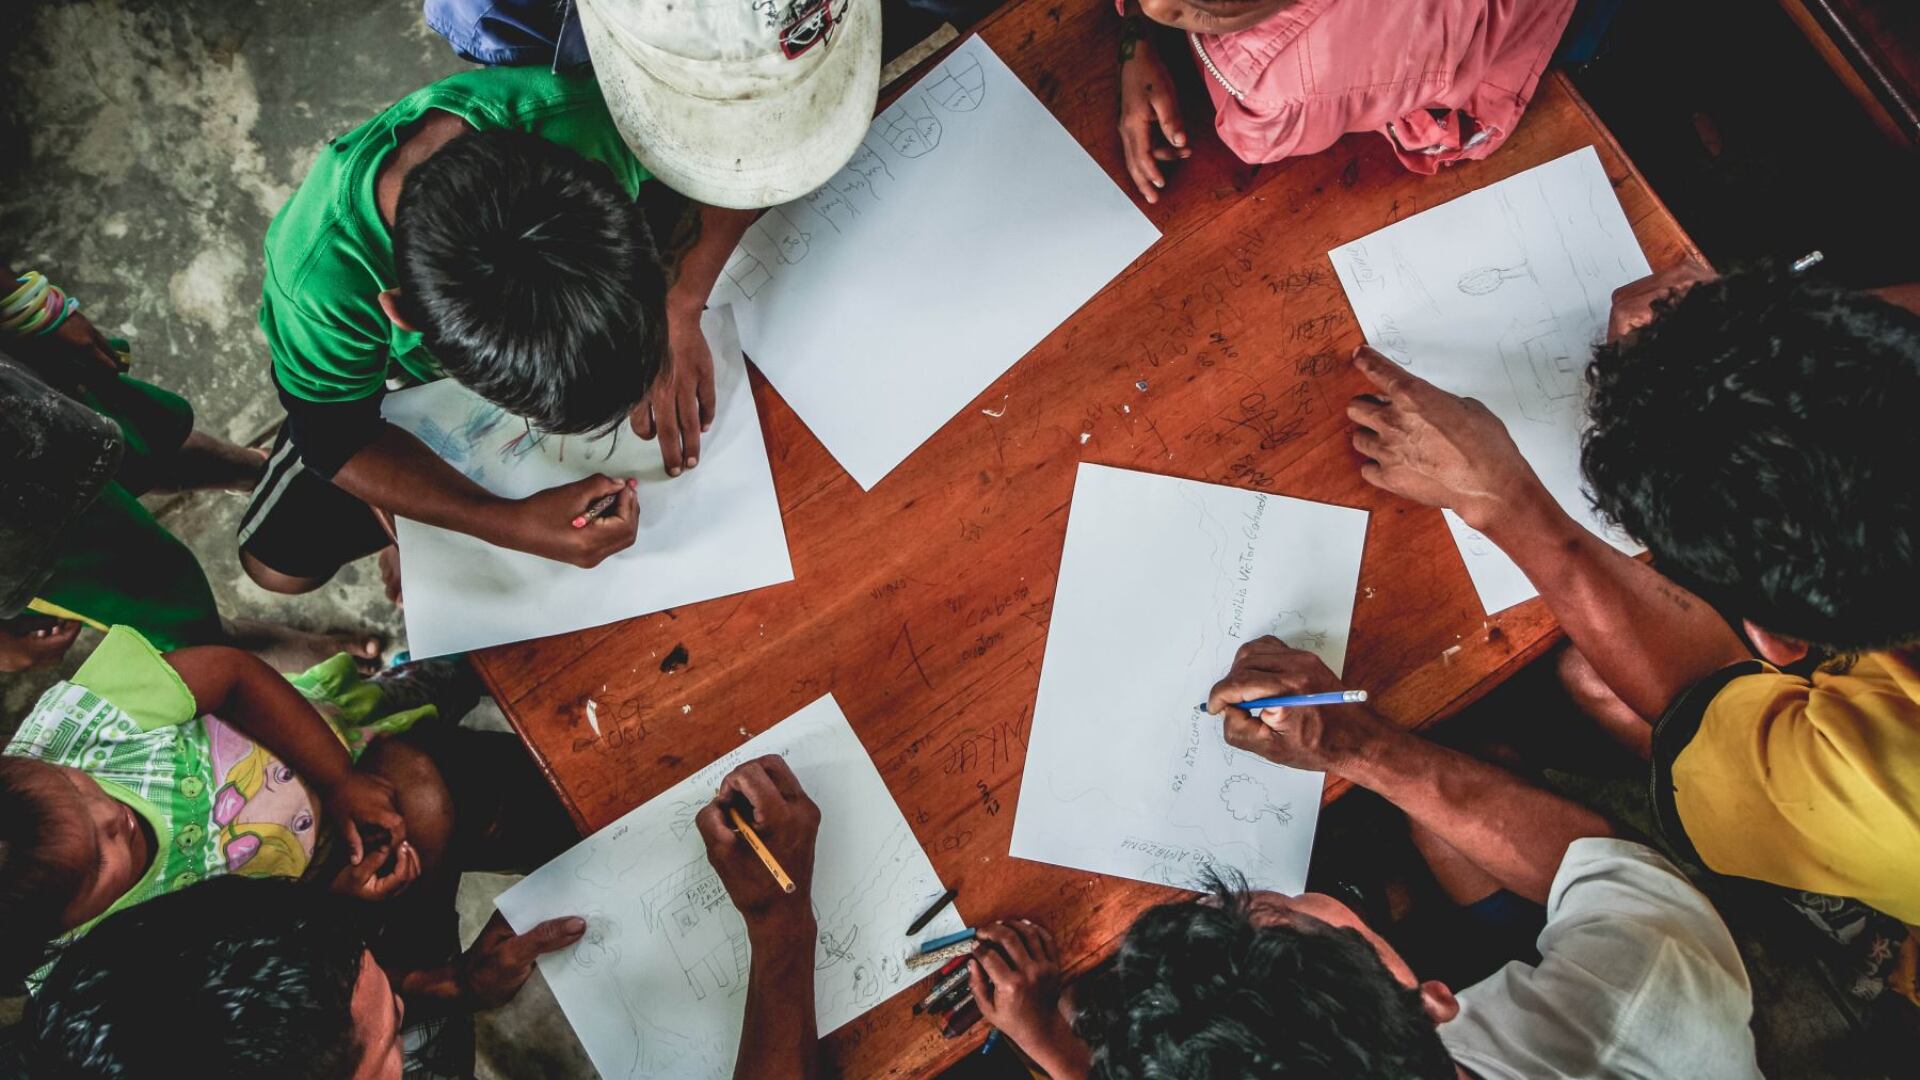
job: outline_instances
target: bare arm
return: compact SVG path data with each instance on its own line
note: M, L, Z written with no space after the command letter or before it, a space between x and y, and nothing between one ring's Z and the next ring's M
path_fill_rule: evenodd
M819 1074L814 983L814 954L817 929L811 906L811 882L820 813L782 757L769 755L743 764L724 777L717 797L694 818L713 866L745 922L752 955L743 1028L734 1075L737 1080L809 1080ZM784 891L727 815L730 808L740 813L795 884L792 892Z
M1211 692L1209 709L1224 716L1225 737L1231 745L1289 766L1334 772L1382 796L1464 855L1510 891L1544 903L1568 845L1583 837L1612 835L1611 827L1602 816L1528 783L1504 769L1431 742L1356 706L1267 710L1257 719L1233 704L1264 697L1342 689L1338 680L1316 656L1269 637L1242 646L1229 673Z
M598 475L515 500L495 496L453 468L413 436L392 425L384 425L378 435L334 474L336 485L378 509L473 536L494 544L589 568L634 542L639 510L630 482ZM613 510L579 528L571 525L595 500L610 494L619 496Z
M359 825L373 825L385 830L396 845L405 839L405 825L390 786L378 778L355 769L350 754L314 708L285 678L249 653L224 646L205 646L176 650L165 657L193 695L200 713L214 713L265 748L312 788L340 824L352 861L358 864L362 851Z
M1484 533L1526 573L1574 643L1616 694L1644 717L1657 717L1683 689L1719 669L1750 655L1719 613L1642 562L1619 552L1566 515L1519 453L1501 421L1480 403L1439 390L1368 347L1356 352L1353 363L1380 391L1377 397L1354 399L1347 413L1359 425L1352 442L1369 460L1361 469L1367 481L1420 503L1454 509L1468 525Z
M664 465L670 477L698 464L702 434L711 427L715 414L715 380L711 352L700 326L701 315L718 277L747 228L757 219L760 210L739 210L699 205L699 236L679 261L666 299L668 362L646 400L632 412L632 425L637 435L648 440L658 436Z
M1642 717L1657 718L1689 686L1716 671L1752 655L1722 617L1705 602L1667 579L1647 563L1618 551L1567 515L1536 480L1534 486L1499 514L1478 527L1527 574L1571 640L1612 690Z

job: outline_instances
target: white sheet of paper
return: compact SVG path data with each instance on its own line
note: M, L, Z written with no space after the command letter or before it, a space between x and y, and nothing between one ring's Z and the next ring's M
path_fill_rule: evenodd
M967 41L877 118L849 164L818 191L766 213L737 247L712 296L735 305L747 353L863 490L872 487L1156 240L1159 232L982 40Z
M624 423L616 433L596 438L529 435L526 424L450 379L393 393L382 402L386 419L418 437L462 473L494 493L514 499L598 473L639 479L640 525L635 543L590 570L512 550L402 517L397 520L409 647L415 657L440 655L577 630L793 579L779 505L732 315L722 306L705 312L702 323L715 360L717 412L712 429L704 435L699 466L671 480L665 474L657 441L641 441Z
M1220 720L1198 708L1245 642L1270 633L1317 654L1337 673L1342 671L1369 514L1363 511L1247 490L1083 463L1076 480L1011 845L1013 856L1180 887L1193 887L1208 866L1235 867L1257 888L1297 893L1305 883L1324 775L1283 767L1226 745Z
M1411 371L1452 393L1478 398L1505 422L1520 450L1564 509L1620 549L1635 554L1641 549L1601 524L1583 495L1577 455L1584 414L1585 372L1594 346L1604 341L1613 290L1651 272L1594 149L1587 147L1383 228L1328 253L1370 344ZM1538 594L1515 564L1450 511L1445 516L1487 613L1492 614Z
M692 1080L731 1077L742 1027L750 952L743 922L708 862L694 819L728 771L741 762L773 752L784 757L822 812L811 897L820 930L815 945L816 1019L823 1037L924 975L905 970L904 957L912 942L964 927L958 908L951 905L914 939L903 936L906 928L944 889L868 754L831 695L822 697L579 844L499 896L497 907L518 933L550 918L581 915L590 926L582 942L538 961L557 998L603 1080L663 1077Z

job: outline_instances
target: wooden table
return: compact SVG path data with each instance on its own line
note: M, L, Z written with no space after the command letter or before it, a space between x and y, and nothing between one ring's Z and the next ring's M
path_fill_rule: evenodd
M1459 710L1550 646L1558 628L1537 600L1487 620L1439 513L1379 494L1360 479L1342 406L1364 386L1346 360L1362 336L1324 252L1342 242L1588 144L1595 144L1652 265L1663 268L1694 252L1689 241L1565 80L1549 76L1511 142L1491 159L1426 178L1406 174L1377 135L1351 136L1320 156L1250 169L1205 135L1159 205L1146 209L1165 237L879 484L864 494L764 380L753 380L791 548L795 582L610 626L484 652L476 662L583 831L597 829L830 690L860 735L943 880L957 886L970 921L1025 915L1053 927L1076 968L1092 963L1142 908L1175 895L1167 889L1007 857L1076 463L1083 460L1316 499L1373 511L1345 673L1394 721L1418 728ZM1128 186L1116 139L1115 17L1104 4L1015 0L979 31L1122 187ZM985 1033L946 1043L903 993L826 1039L827 1052L848 1077L925 1076L955 1060ZM1208 117L1193 109L1189 129L1209 133ZM585 718L594 700L601 735Z

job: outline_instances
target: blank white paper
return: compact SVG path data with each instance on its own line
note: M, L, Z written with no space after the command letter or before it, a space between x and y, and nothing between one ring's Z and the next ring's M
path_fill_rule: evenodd
M735 305L747 353L862 489L871 488L1157 239L1158 231L982 40L975 36L878 116L850 163L821 189L765 213L736 249L712 296Z
M577 630L791 580L793 576L776 492L733 318L724 307L715 307L701 319L715 362L717 413L711 430L703 435L699 466L669 479L656 441L642 441L623 423L617 432L596 438L544 436L449 378L386 396L381 410L387 420L412 433L462 473L496 494L515 499L598 473L638 478L639 526L635 543L590 570L489 544L481 539L403 518L397 519L409 649L417 657L447 654Z
M1082 463L1076 479L1011 846L1013 856L1190 889L1209 868L1236 868L1257 888L1297 893L1305 886L1324 774L1283 767L1226 745L1221 720L1199 708L1242 644L1269 633L1320 656L1336 674L1343 669L1368 518L1364 511L1218 485Z
M905 970L904 958L912 942L964 927L957 907L951 905L913 939L905 929L944 889L861 742L830 694L811 704L592 836L499 896L498 908L518 933L551 918L579 915L589 922L586 937L572 948L540 958L541 969L595 1066L605 1080L636 1078L722 1078L732 1076L743 1019L750 952L743 921L710 866L693 820L728 771L741 762L773 752L784 757L822 812L812 894L819 932L815 945L816 1019L824 1037L923 975Z
M1641 549L1600 522L1584 495L1578 459L1585 404L1585 372L1594 346L1604 342L1614 289L1651 273L1595 151L1587 147L1381 229L1328 253L1370 344L1412 372L1452 393L1477 398L1502 419L1523 454L1564 510L1621 550L1635 554ZM1444 515L1488 615L1538 595L1530 580L1491 543L1449 511Z

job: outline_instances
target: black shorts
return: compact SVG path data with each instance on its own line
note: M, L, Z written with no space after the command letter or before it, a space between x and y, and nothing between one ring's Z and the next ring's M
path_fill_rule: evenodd
M393 542L374 509L306 466L283 425L261 481L254 490L237 532L240 550L268 568L287 576L326 581L342 566L386 547Z

